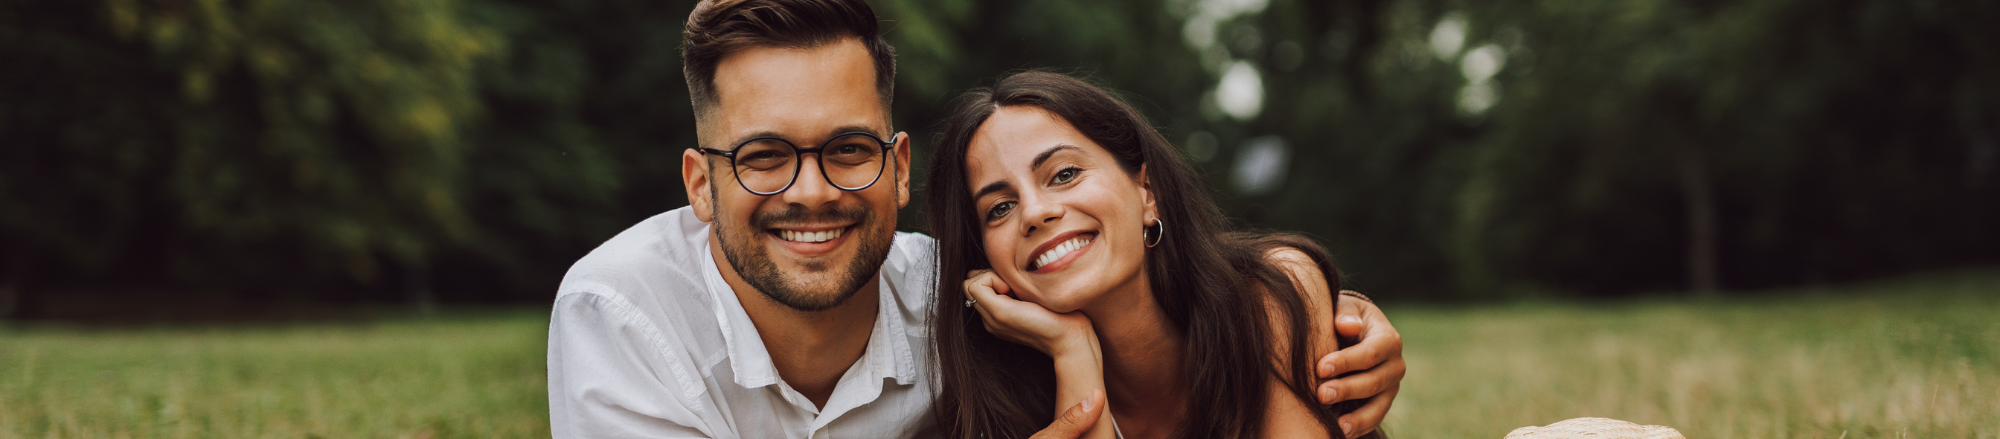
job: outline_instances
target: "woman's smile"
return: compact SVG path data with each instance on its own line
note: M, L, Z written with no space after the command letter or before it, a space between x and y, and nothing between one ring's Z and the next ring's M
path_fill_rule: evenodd
M1052 273L1061 270L1069 265L1084 254L1095 240L1097 233L1080 231L1063 234L1037 248L1026 268L1028 272L1038 274Z

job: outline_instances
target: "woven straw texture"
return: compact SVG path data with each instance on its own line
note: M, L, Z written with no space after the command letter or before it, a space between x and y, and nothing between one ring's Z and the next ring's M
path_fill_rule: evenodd
M1641 425L1619 420L1603 418L1575 418L1540 427L1522 427L1511 432L1504 438L1509 439L1656 439L1686 439L1676 430L1665 426L1649 425Z

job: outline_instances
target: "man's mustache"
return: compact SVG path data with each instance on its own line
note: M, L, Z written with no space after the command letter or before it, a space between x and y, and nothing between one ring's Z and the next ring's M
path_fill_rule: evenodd
M774 224L805 224L850 223L861 224L871 217L867 208L858 206L838 206L830 209L819 211L810 211L800 206L792 206L784 210L775 212L759 212L753 215L752 222L756 227L765 229L772 228Z

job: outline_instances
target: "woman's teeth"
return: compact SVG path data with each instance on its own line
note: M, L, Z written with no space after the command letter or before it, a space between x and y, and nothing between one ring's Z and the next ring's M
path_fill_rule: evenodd
M837 238L842 234L845 228L823 231L811 232L807 232L788 230L780 230L778 234L783 239L788 241L814 243L823 242Z
M1030 271L1036 270L1046 265L1059 259L1091 242L1093 237L1089 236L1079 236L1052 248L1036 259Z

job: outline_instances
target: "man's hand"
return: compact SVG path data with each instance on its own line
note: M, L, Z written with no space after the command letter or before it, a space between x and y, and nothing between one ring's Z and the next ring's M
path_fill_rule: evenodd
M1104 406L1104 394L1100 391L1094 391L1077 405L1067 410L1047 428L1033 435L1030 439L1074 439L1079 438L1088 432L1099 418Z
M1329 405L1345 401L1368 400L1363 405L1337 420L1350 439L1371 432L1379 427L1399 390L1406 368L1402 355L1402 341L1399 334L1377 306L1370 302L1343 294L1338 296L1335 328L1340 337L1358 337L1356 344L1327 355L1320 360L1316 369L1319 378L1328 380L1320 385L1317 392L1320 402Z

